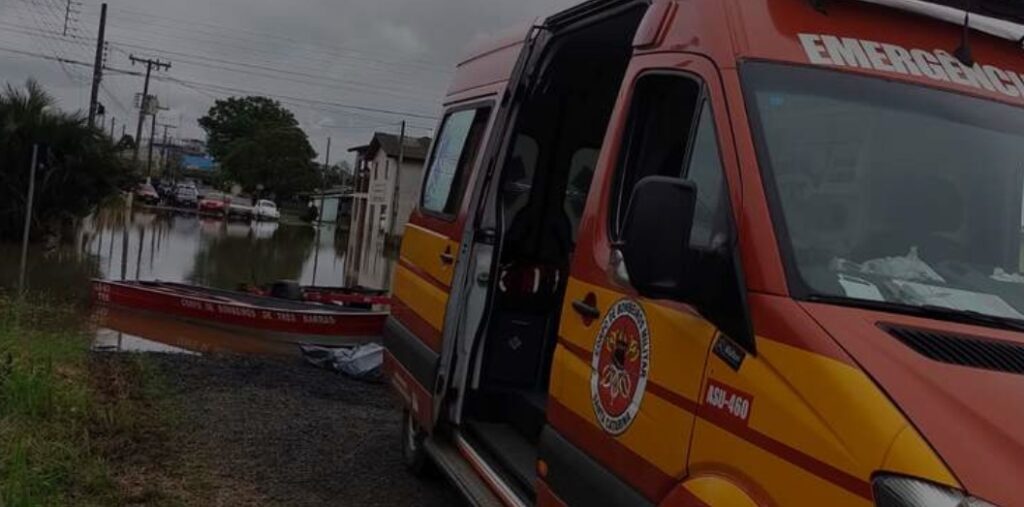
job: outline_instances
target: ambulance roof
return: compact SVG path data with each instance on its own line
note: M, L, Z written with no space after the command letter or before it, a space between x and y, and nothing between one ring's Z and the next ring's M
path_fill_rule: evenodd
M770 60L827 67L968 93L1020 105L1024 103L1024 52L1018 42L972 30L969 41L974 62L972 66L965 65L953 56L963 39L963 26L937 16L926 15L903 7L879 4L909 3L910 0L829 0L822 2L824 11L815 8L810 0L732 0L720 14L724 21L717 27L732 34L732 40L707 49L722 67L727 67L745 59ZM698 26L676 28L663 45L679 44L694 37L678 30L701 30ZM704 0L696 0L692 3L696 10L709 13L717 8ZM732 63L719 47L724 45L733 48Z

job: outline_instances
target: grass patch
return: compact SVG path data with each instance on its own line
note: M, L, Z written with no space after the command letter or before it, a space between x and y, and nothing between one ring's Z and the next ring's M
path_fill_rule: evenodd
M91 338L79 309L54 303L18 302L0 295L0 507L67 505L177 505L173 491L164 469L172 460L166 437L172 421L161 408L161 382L142 357L119 359L95 357L89 351Z

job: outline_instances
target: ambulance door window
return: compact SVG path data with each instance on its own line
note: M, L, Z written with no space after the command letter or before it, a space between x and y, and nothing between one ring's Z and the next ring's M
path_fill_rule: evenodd
M690 150L692 135L698 116L702 85L694 78L682 75L657 73L642 76L635 86L631 109L613 194L611 232L614 239L618 238L634 187L638 181L649 176L683 177Z
M697 201L691 239L692 246L711 250L727 238L729 204L727 204L726 187L712 110L709 102L704 99L690 154L690 159L686 173L686 179L694 183L697 190Z
M469 177L469 173L484 136L489 115L489 108L459 110L446 116L434 148L425 179L421 204L421 209L426 212L451 218L456 215Z

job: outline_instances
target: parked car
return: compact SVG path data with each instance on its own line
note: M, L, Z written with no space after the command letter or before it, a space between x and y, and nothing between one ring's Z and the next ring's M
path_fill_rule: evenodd
M139 202L149 205L157 205L160 201L160 197L155 188L150 184L144 182L137 186L134 192L134 198Z
M226 212L230 203L230 198L219 192L209 192L199 199L198 207L200 212L219 215L224 215Z
M271 221L276 221L280 219L280 213L276 205L273 201L265 200L259 200L253 210L253 214L256 220Z
M245 204L245 199L241 198L232 199L228 204L227 216L229 219L248 220L252 220L254 216L254 208Z
M198 193L194 186L182 185L177 185L175 192L174 201L177 206L185 208L195 209L198 205Z

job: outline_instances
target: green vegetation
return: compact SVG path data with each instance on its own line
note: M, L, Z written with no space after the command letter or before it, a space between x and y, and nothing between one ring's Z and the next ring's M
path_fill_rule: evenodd
M156 407L160 398L159 381L140 357L113 362L90 356L89 337L83 322L74 308L16 302L0 296L0 507L64 505L121 505L126 504L171 505L179 503L163 492L168 481L153 480L162 476L146 469L164 461L167 420ZM150 482L135 478L145 474Z
M316 153L292 113L276 101L263 97L233 97L225 100L218 100L205 117L199 119L199 124L207 132L209 153L218 161L227 179L238 183L248 192L261 192L275 195L278 200L286 200L296 194L319 187L320 176L314 163Z
M29 80L23 89L8 85L0 94L0 240L19 238L22 231L32 155L34 144L40 147L38 160L33 218L33 235L57 234L71 222L88 214L103 200L108 199L122 189L131 189L135 180L128 165L121 160L113 143L98 129L89 127L81 114L61 112L54 101L36 82Z

